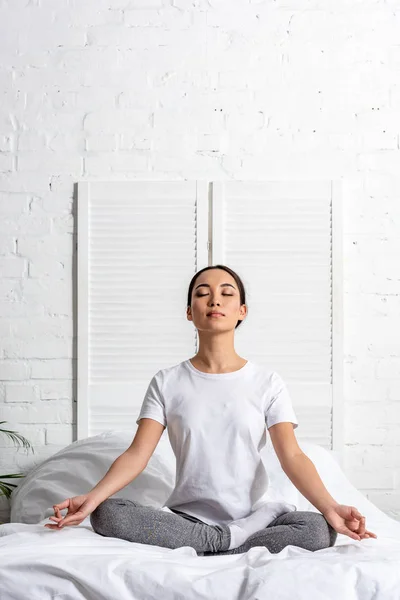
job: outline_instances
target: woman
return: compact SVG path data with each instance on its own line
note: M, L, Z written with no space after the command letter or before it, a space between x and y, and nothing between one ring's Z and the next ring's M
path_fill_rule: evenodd
M191 280L188 291L187 318L194 323L199 335L199 352L192 358L157 372L148 386L137 421L138 428L132 444L112 465L102 480L87 494L68 499L54 506L55 515L49 518L56 523L44 526L55 529L78 524L89 515L93 530L101 535L171 548L191 545L199 555L243 553L255 546L264 546L273 554L290 544L313 551L335 545L338 532L357 540L378 536L365 529L365 519L355 507L339 504L328 493L311 461L299 448L293 430L298 424L286 386L277 373L239 356L234 350L234 333L247 314L244 286L239 276L227 266L217 265L201 269ZM144 470L166 426L176 460L176 484L164 507L155 508L121 498L108 498L129 483ZM298 511L294 505L283 502L265 502L264 496L269 480L259 453L266 442L266 426L284 471L299 490L320 512ZM68 514L63 518L59 511L68 507Z

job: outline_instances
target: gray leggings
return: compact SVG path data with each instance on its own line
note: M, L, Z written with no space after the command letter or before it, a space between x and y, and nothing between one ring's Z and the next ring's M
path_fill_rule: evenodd
M289 544L313 551L333 546L337 538L337 533L321 513L310 511L290 511L278 517L265 528L252 535L238 548L228 550L230 543L230 531L227 525L210 525L192 516L172 509L174 514L122 498L107 498L90 514L90 521L94 531L103 536L120 538L128 541L164 547L173 549L185 546L193 547L200 556L221 555L245 553L254 546L264 546L272 553L278 553Z

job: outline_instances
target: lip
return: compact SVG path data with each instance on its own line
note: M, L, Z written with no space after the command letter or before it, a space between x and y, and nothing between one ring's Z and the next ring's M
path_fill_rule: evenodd
M216 312L214 313L210 313L206 316L211 317L221 317L225 316L221 313Z

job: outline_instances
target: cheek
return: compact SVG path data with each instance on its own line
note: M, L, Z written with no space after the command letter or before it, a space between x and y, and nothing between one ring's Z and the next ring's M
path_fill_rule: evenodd
M238 301L238 298L227 298L226 301L225 305L229 311L234 312L238 312L240 308L240 305Z
M200 301L202 299L197 299L193 300L191 305L192 309L192 311L197 311L201 310L202 304Z

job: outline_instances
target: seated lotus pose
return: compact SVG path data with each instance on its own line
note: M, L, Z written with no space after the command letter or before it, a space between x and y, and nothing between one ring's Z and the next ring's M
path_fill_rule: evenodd
M366 528L365 519L355 507L341 504L328 493L313 463L301 450L293 433L298 423L286 385L276 372L238 355L234 348L234 333L247 314L244 285L238 274L224 264L204 268L195 274L189 285L187 303L187 319L193 322L199 337L199 350L195 356L180 363L158 371L149 383L137 421L138 427L131 446L115 460L106 474L91 491L54 505L53 523L44 526L53 529L79 524L89 515L93 530L100 535L175 549L184 546L192 546L200 556L244 553L254 546L261 546L276 554L290 544L312 551L334 546L338 532L358 540L378 537ZM126 498L109 498L128 484L144 470L166 427L176 460L176 479L174 489L163 506L157 509ZM299 511L293 503L267 501L268 475L259 453L266 443L267 429L282 469L296 487L318 511ZM60 514L61 509L69 509L65 517Z

